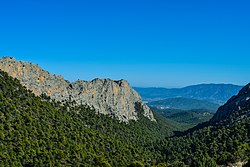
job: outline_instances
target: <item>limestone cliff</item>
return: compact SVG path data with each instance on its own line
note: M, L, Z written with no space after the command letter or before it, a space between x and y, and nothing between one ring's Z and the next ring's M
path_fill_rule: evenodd
M101 113L110 115L115 117L122 121L126 122L130 120L136 120L138 119L136 110L134 105L138 102L142 104L144 111L143 115L152 121L155 121L152 112L147 105L143 104L142 100L138 93L131 88L127 81L123 80L115 81L108 79L95 79L89 82L87 81L78 80L78 81L71 83L63 78L63 77L51 74L40 67L31 63L19 61L11 57L3 57L0 61L0 69L6 72L11 76L18 79L24 86L33 91L35 95L40 95L44 93L51 97L53 99L63 102L70 99L75 100L77 104L86 104L94 107L96 111Z

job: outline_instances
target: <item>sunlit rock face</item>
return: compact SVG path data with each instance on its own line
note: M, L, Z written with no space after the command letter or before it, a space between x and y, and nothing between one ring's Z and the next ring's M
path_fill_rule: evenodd
M63 78L63 77L52 74L44 70L37 65L27 62L19 61L12 57L5 57L0 60L0 69L6 72L11 76L20 80L21 84L33 91L34 94L40 96L43 92L49 96L53 99L63 102L69 100L75 101L78 105L82 104L86 104L94 108L97 112L110 115L119 119L120 121L127 122L130 120L138 120L138 114L135 108L135 103L141 103L143 110L143 115L152 121L155 121L154 117L152 112L147 105L143 104L142 100L138 93L132 89L128 82L124 80L115 81L108 79L95 79L89 82L87 81L78 80L78 81L71 83Z

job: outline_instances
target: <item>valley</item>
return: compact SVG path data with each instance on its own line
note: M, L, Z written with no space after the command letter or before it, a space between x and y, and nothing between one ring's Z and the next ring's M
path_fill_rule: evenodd
M247 167L250 155L250 104L249 100L250 94L250 84L242 88L239 93L230 99L216 111L218 104L202 100L197 100L185 98L177 98L152 102L150 108L144 103L139 95L123 81L101 80L97 79L89 83L79 84L82 91L74 94L69 93L79 90L75 85L59 78L66 86L60 83L57 88L58 77L45 71L40 68L29 63L18 61L9 57L1 60L0 73L0 166L7 166L50 166L95 166L106 167L113 166L142 167L146 166L159 167L165 166L172 167L182 166L199 167L214 167L241 162ZM26 68L28 64L32 67L32 71ZM20 63L24 63L25 67L19 68ZM117 98L121 100L114 103ZM82 99L81 104L77 99ZM102 112L102 106L106 106ZM161 108L170 105L171 107ZM43 79L38 79L43 75ZM48 81L52 85L47 85ZM122 110L118 109L120 105ZM56 86L55 90L51 89Z
M210 0L206 1L190 0L83 0L1 0L0 5L0 135L0 167L250 167L250 30L250 1Z

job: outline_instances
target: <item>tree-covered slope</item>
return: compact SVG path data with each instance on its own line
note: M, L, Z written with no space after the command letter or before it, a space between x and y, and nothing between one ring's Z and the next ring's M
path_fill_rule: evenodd
M125 150L131 150L130 146L124 144L119 141L114 142L111 137L106 137L86 127L88 127L81 118L81 113L68 112L66 106L62 107L55 103L51 103L43 101L30 92L26 90L20 85L18 81L8 77L6 73L0 72L0 109L1 113L0 120L0 148L0 164L3 166L41 166L44 164L48 166L73 166L88 164L92 165L105 164L108 166L109 157L114 152L119 158Z
M156 150L162 153L162 157L164 157L164 161L172 163L177 161L188 166L203 167L215 167L219 165L226 165L233 164L237 162L243 162L243 164L249 161L250 153L250 118L244 115L250 111L240 111L234 114L229 118L213 124L206 123L206 125L201 128L193 129L190 133L186 133L183 135L173 137L162 140L155 144L155 148L152 150ZM241 118L240 120L234 118Z
M176 161L180 161L185 164L189 166L208 166L227 165L239 162L247 166L249 165L250 149L250 105L249 97L250 87L250 83L240 90L238 95L233 97L224 105L220 107L213 118L209 121L201 124L182 133L178 133L173 137L162 140L155 144L156 148L153 149L160 151L165 158L164 162L165 161L172 162Z
M80 165L85 166L126 166L130 164L134 161L140 161L144 163L154 164L159 155L151 152L144 147L145 144L153 143L157 139L171 135L173 130L177 130L173 124L167 122L163 118L157 117L157 123L153 122L141 115L140 121L132 121L128 124L116 120L102 114L97 114L92 110L85 106L75 106L73 101L63 105L55 101L44 95L40 98L35 96L34 94L22 87L18 80L8 76L7 73L0 71L0 165L5 166L76 166ZM139 114L141 110L141 105L137 104Z
M143 108L139 102L136 106L137 112L143 118L138 121L132 121L127 124L102 114L97 114L87 106L76 106L73 100L63 105L52 100L48 96L37 97L30 91L21 86L18 80L8 76L7 73L0 71L0 166L90 166L133 166L173 166L189 166L200 167L205 166L209 167L218 164L225 164L229 162L247 161L249 156L249 136L250 130L249 111L243 110L235 112L225 120L212 124L207 124L201 128L195 129L191 132L184 133L180 136L171 136L173 130L178 130L173 122L168 121L156 113L155 116L157 122L150 121L141 114Z

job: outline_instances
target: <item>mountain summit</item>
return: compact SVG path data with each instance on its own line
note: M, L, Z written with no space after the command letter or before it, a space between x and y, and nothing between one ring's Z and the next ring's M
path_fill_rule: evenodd
M110 115L119 119L120 121L127 122L130 120L137 120L138 118L136 108L136 104L140 103L143 110L143 115L152 121L155 121L153 114L149 107L143 103L141 98L137 92L133 90L127 81L123 80L115 81L108 79L95 79L89 82L87 81L78 80L78 81L71 83L63 78L63 77L52 74L44 70L37 65L27 62L19 61L12 57L4 57L0 59L0 69L6 72L11 76L20 80L21 84L33 91L34 94L39 96L44 93L54 99L58 101L64 102L68 100L75 101L78 105L82 104L86 104L89 106L94 108L97 112Z

